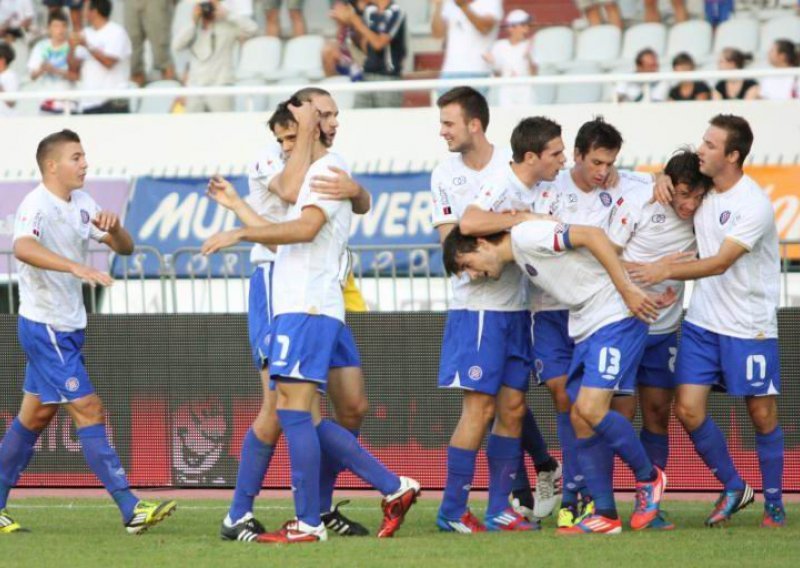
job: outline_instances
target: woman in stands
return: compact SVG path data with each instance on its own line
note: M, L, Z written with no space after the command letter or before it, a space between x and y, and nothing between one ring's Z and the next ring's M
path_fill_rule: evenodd
M753 100L758 98L758 85L756 81L751 79L731 79L727 80L720 80L716 85L712 96L716 100L742 99ZM743 69L752 59L752 55L744 53L734 48L727 48L722 51L718 64L719 70L726 70Z
M765 77L760 80L758 91L759 98L770 100L785 100L800 97L796 75L789 76L781 76ZM796 47L790 40L780 39L774 42L768 54L768 60L772 68L794 68L800 64L800 55Z

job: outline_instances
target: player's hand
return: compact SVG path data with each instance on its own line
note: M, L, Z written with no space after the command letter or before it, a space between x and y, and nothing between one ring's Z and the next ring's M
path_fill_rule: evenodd
M604 189L608 189L615 188L619 184L620 178L619 171L615 166L611 166L601 187Z
M622 294L623 300L633 315L642 321L648 324L652 323L658 318L659 310L656 300L648 295L638 287L630 284Z
M71 272L74 276L94 287L97 285L107 287L112 285L114 281L112 277L108 274L87 266L77 264L72 267Z
M211 237L204 242L201 248L201 253L207 256L219 251L220 250L240 243L241 241L240 231L236 230L232 230L219 233Z
M339 23L344 25L348 24L353 16L354 12L350 5L342 2L337 2L330 11L330 17Z
M289 104L288 108L297 122L299 127L312 130L318 126L320 119L319 113L315 107L310 102L306 101L299 106L295 106L294 104Z
M657 284L667 279L669 275L668 263L660 261L659 262L642 264L634 262L632 267L628 269L628 273L635 284L647 287Z
M92 221L92 224L102 231L114 235L121 229L121 223L118 215L109 211L99 211Z
M657 175L657 177L655 182L653 196L651 202L655 201L663 205L666 205L670 203L675 190L670 177L664 174Z
M312 191L325 195L328 198L338 200L345 200L354 198L360 193L361 189L360 185L354 181L346 171L334 166L328 166L333 175L317 175L313 176L310 184Z
M222 176L216 175L209 179L207 187L206 195L220 205L230 210L237 205L241 198L233 185Z

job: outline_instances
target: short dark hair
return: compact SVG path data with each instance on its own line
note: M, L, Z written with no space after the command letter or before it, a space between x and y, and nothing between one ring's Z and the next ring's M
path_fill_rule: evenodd
M694 68L696 63L689 53L681 52L674 57L672 61L672 68L676 67L680 65L688 65Z
M602 116L596 116L593 120L586 122L580 127L575 140L575 149L581 157L585 156L594 149L598 148L602 148L614 151L620 149L623 143L623 139L619 131L611 124L606 122Z
M753 60L753 55L749 53L745 53L735 48L727 48L723 49L722 56L725 60L734 64L735 68L739 69L743 69L747 63Z
M561 126L554 121L548 118L540 116L526 118L520 121L514 129L511 136L512 159L518 163L523 162L526 152L532 152L540 156L550 141L561 136Z
M448 275L458 274L460 271L457 261L457 256L461 254L467 254L476 251L478 246L478 237L465 235L461 232L459 227L455 226L444 240L443 245L443 261L445 269ZM494 243L499 242L508 232L499 232L486 236L480 237Z
M637 53L635 58L635 62L636 66L640 66L645 56L650 55L657 58L657 53L651 48L644 48Z
M726 156L735 151L739 152L738 166L742 166L751 149L754 137L749 123L742 117L730 114L718 114L712 118L709 122L712 126L725 130L727 134L724 151Z
M292 97L296 98L301 102L311 102L312 99L317 96L326 96L331 97L332 95L328 91L318 87L305 87L295 92Z
M295 98L294 97L286 101L279 103L269 120L268 125L274 135L276 126L288 127L293 124L298 124L293 114L289 108L289 106Z
M71 142L80 143L81 141L77 133L67 128L62 130L48 135L39 142L36 153L36 159L39 169L43 174L45 161L52 155L53 151L62 145Z
M0 41L0 58L6 62L6 65L10 65L14 61L15 57L15 52L13 48L8 44L4 42Z
M489 108L485 97L479 91L467 86L459 86L448 91L439 97L437 101L437 105L440 109L451 104L458 104L461 108L466 121L468 122L473 119L477 118L480 122L485 133L487 131L489 123Z
M49 13L47 21L48 26L55 21L59 21L68 24L69 20L67 16L64 11L59 9L60 10L55 10Z
M687 148L682 148L675 152L667 163L664 169L664 174L668 176L672 182L673 186L680 184L686 184L692 190L702 189L704 193L713 188L713 182L711 178L701 173L699 156L693 151Z
M112 5L111 0L90 0L89 5L89 9L97 11L102 17L107 19L110 17L112 10Z
M787 39L775 39L774 45L778 53L785 56L789 65L793 67L798 66L798 52L794 43Z

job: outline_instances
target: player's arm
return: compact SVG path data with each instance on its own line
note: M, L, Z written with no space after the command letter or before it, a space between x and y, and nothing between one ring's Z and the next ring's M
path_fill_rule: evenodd
M253 227L245 227L224 232L217 234L205 241L201 249L203 254L208 255L227 247L233 246L244 241L268 245L279 245L309 242L313 240L327 221L325 213L318 206L311 205L303 208L299 218L288 222L269 224L265 226Z
M269 190L288 203L293 204L297 201L303 182L312 162L312 152L315 134L319 121L318 113L309 102L305 102L299 107L290 104L289 108L298 123L298 128L295 143L290 156L281 172L270 180Z
M96 228L105 233L98 241L105 244L118 254L127 256L133 253L135 244L131 235L121 224L119 216L112 212L106 211L99 211L91 222Z
M86 282L95 285L109 286L114 283L111 276L88 266L82 265L55 253L44 246L34 237L24 236L14 240L13 249L15 258L21 262L40 269L69 273Z
M677 280L694 280L723 274L740 258L750 250L743 244L732 238L728 237L723 242L717 254L707 258L687 261L681 258L663 259L657 262L649 264L639 264L628 271L635 282L647 286L661 282L668 279Z
M450 233L457 225L456 223L446 223L435 226L439 235L440 240L440 244L443 244L445 240Z
M310 186L313 192L323 194L327 199L344 200L351 200L352 211L357 214L366 214L371 208L372 199L370 193L350 176L346 171L334 166L328 166L333 175L313 175Z
M233 212L244 226L263 226L271 223L265 219L256 212L238 193L233 185L227 180L221 176L217 175L211 178L207 187L206 195L220 205Z
M499 213L485 210L476 205L469 205L459 223L459 227L462 233L467 236L476 236L481 237L508 230L520 223L537 218L546 217L536 215L526 211L511 211Z

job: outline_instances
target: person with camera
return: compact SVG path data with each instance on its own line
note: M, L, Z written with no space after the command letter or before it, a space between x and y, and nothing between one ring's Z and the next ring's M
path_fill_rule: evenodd
M257 25L252 19L235 13L227 8L218 0L198 1L194 8L192 21L177 34L172 43L173 51L189 49L190 57L187 81L187 86L221 86L234 84L234 49L238 41L254 36L258 31ZM232 97L188 97L186 107L187 112L226 112L234 110Z

